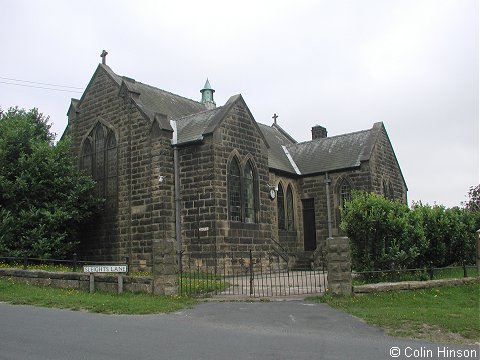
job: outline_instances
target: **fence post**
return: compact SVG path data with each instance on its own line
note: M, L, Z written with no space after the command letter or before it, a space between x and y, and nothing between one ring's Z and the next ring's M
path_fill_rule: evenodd
M23 263L23 269L26 270L28 266L28 257L26 256L24 256Z
M463 263L463 275L465 278L468 277L467 270L466 261L464 258Z
M250 268L250 296L252 296L254 292L253 291L254 276L253 271L253 258L252 251L250 248L250 262L249 266Z
M89 289L90 293L93 293L95 290L95 278L93 273L90 273L89 280Z
M77 268L77 253L74 253L73 256L73 272L76 272Z
M429 267L429 276L430 280L433 280L434 270L433 266L433 262L430 262Z

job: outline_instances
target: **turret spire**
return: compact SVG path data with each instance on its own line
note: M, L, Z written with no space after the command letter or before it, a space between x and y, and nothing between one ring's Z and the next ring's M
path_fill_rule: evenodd
M216 90L212 89L210 84L208 78L207 79L203 89L199 91L203 94L202 95L201 102L205 104L206 108L210 110L215 108L216 104L213 98L213 94Z

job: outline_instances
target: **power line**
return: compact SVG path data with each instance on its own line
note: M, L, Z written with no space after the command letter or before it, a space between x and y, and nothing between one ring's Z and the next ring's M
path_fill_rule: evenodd
M71 90L65 89L61 89L51 88L47 87L30 85L24 84L18 84L4 81L0 81L1 84L5 84L10 85L27 87L34 88L43 89L47 90L58 91L74 93L82 93L82 91Z
M57 87L64 88L77 89L81 90L84 88L77 87L60 85L47 83L37 82L24 80L16 79L12 78L0 77L0 79L12 81L21 82L27 83L34 84L44 85Z

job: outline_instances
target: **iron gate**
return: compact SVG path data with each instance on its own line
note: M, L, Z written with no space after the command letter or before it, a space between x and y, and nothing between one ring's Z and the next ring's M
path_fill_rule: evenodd
M253 297L267 297L312 294L324 292L327 286L327 279L324 265L319 269L308 268L302 269L289 267L288 260L284 260L280 255L272 256L257 256L254 260L251 249L245 258L235 259L233 254L225 253L215 254L214 258L204 262L200 259L193 259L188 255L188 259L179 276L179 291L180 295L201 296L224 295L241 295ZM234 259L238 262L237 266L232 266Z

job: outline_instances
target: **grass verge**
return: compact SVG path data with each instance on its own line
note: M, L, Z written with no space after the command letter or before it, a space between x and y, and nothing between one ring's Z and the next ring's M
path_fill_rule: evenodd
M396 291L376 293L346 297L340 297L329 295L308 298L309 302L326 303L331 306L363 319L371 324L377 325L385 329L388 335L465 344L480 342L480 282L473 284L457 286L448 286L411 291Z
M114 294L99 291L92 294L76 290L37 286L21 283L17 283L8 279L0 279L0 301L15 304L22 304L49 307L61 308L73 310L83 310L95 313L118 314L147 314L171 312L196 305L197 301L189 297L169 296L153 296L149 294L132 293Z
M197 273L193 272L194 273L182 273L182 275L178 277L179 288L180 288L182 294L189 296L197 296L206 295L217 292L222 292L230 287L230 283L226 282L221 276L216 276L212 274Z

